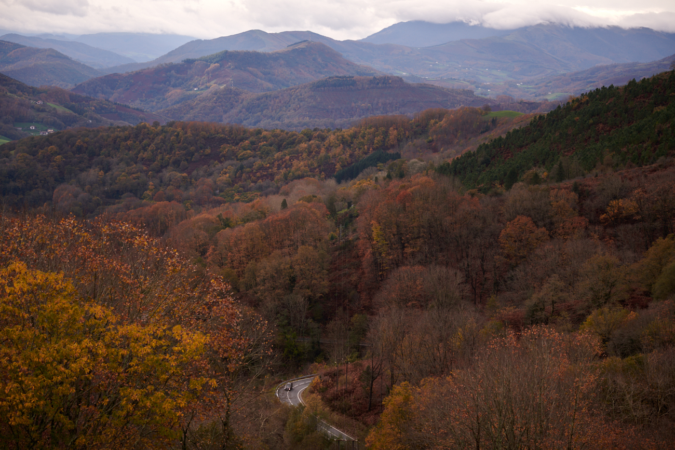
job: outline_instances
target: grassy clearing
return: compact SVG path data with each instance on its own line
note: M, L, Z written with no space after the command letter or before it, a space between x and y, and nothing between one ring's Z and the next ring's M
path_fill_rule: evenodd
M75 114L74 112L60 105L55 104L51 103L46 103L50 106L60 111L66 112L70 113Z
M12 140L1 135L0 136L0 145L4 144L11 141Z
M484 116L483 116L486 120L490 119L494 117L499 118L507 117L509 118L513 118L518 117L523 115L523 113L518 112L514 111L506 110L504 111L495 111L491 112Z
M560 100L568 98L571 94L569 93L553 93L546 96L545 97L547 100L552 101Z

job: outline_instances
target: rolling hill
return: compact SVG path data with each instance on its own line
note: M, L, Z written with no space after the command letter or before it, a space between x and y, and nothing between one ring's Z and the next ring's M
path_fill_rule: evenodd
M347 129L306 129L300 132L277 129L267 130L203 122L169 122L162 126L144 123L131 127L82 128L11 142L0 146L0 204L4 207L40 206L53 199L57 189L66 190L81 207L79 214L101 213L108 207L137 205L141 200L190 202L193 206L241 201L247 202L276 191L285 184L308 177L330 178L344 168L357 164L341 174L349 178L364 168L393 157L411 158L410 152L434 158L443 152L453 149L460 153L467 148L522 125L529 116L496 118L482 108L465 108L461 110L430 109L411 117L399 116L370 117ZM180 205L182 213L188 210Z
M37 37L29 37L16 34L8 34L0 36L0 40L17 43L25 46L39 48L51 48L79 62L96 69L131 63L136 62L128 57L117 54L113 52L90 46L80 42L66 41L54 39Z
M50 85L65 88L70 88L88 79L100 76L99 72L90 67L75 61L53 49L42 49L24 46L0 40L0 73L4 74L32 86Z
M57 131L69 128L117 125L135 125L142 122L152 123L157 120L163 124L166 120L161 116L103 100L90 98L56 87L32 87L4 75L0 74L0 135L13 139L18 139L32 135L39 135L41 131L53 130ZM31 130L32 125L35 129Z
M187 60L181 63L164 65L126 74L113 74L90 80L76 87L74 92L98 98L103 98L155 111L195 98L210 89L226 86L257 93L278 90L332 76L371 76L379 74L375 70L355 64L342 57L339 53L320 43L304 42L276 51L267 53L247 51L225 51L202 58Z
M488 104L498 107L496 102L475 95L470 91L451 90L424 84L410 84L398 77L387 76L383 77L333 77L286 89L257 95L239 90L228 88L215 89L193 100L159 111L163 115L177 120L190 121L205 121L240 124L251 127L291 129L348 127L360 119L376 115L412 115L429 108L442 108L453 109L462 106L481 106ZM528 113L541 105L534 104L522 105Z

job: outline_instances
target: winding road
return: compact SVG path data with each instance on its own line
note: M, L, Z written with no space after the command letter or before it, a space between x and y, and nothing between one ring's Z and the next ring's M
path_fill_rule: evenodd
M296 380L289 380L277 388L277 396L282 403L286 403L295 406L299 406L300 404L304 404L301 399L301 392L307 389L315 377L314 376ZM284 390L287 383L291 382L293 383L293 389L289 391Z
M313 375L292 380L288 380L277 387L276 395L281 402L294 406L304 405L302 398L303 391L307 389L316 376ZM355 439L338 429L328 424L322 420L319 420L317 427L330 437L338 440L355 442ZM292 381L293 385L292 390L288 391L285 390L285 386Z

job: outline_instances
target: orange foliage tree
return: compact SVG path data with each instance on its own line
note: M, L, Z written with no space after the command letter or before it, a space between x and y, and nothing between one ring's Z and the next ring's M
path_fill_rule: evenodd
M405 383L394 389L387 400L380 424L369 435L368 442L372 449L387 448L395 443L403 443L404 448L564 448L573 449L591 446L595 448L624 448L634 441L631 427L619 428L604 421L593 413L593 398L596 387L596 376L590 365L599 350L598 342L586 334L565 335L548 328L535 327L519 335L512 333L491 343L477 358L469 368L454 372L447 378L430 378L418 388L410 388Z
M499 239L500 246L505 259L514 264L517 264L528 258L526 257L540 245L548 240L549 236L545 228L537 228L532 219L526 216L519 216L507 224L500 234Z
M0 217L0 268L19 262L32 270L61 273L74 286L70 295L81 305L94 305L109 314L120 327L151 327L158 340L170 328L175 340L181 329L204 336L203 347L193 365L175 373L176 383L184 382L186 391L201 386L199 396L190 402L183 401L171 407L179 415L162 425L175 432L181 430L184 441L195 428L216 418L224 436L233 436L229 420L242 379L255 380L265 366L270 346L270 335L267 323L252 311L241 308L234 303L229 286L217 277L195 267L177 253L128 223L99 220L84 222L69 218L54 222L42 216L20 218ZM134 378L133 369L119 366L119 373L106 375L121 379L132 378L140 385L152 389L145 374L141 379ZM165 352L163 344L158 347L148 343L148 348L142 351L159 359ZM86 306L80 316L89 314ZM209 380L197 384L193 380Z

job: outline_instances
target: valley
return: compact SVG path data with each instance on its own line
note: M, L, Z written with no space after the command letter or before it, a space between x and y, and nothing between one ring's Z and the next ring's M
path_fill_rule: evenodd
M58 12L62 31L7 33L0 37L0 387L0 448L179 449L379 450L492 448L647 449L671 448L675 433L675 33L654 29L581 22L579 10L567 21L496 20L503 10L487 11L480 22L456 17L428 22L406 13L363 39L335 39L311 31L271 4L266 5L281 26L238 32L219 14L220 38L204 37L214 22L202 20L197 28L187 25L207 4L179 5L182 26L164 29L152 21L177 5L166 4L143 18L143 28L68 28L66 24L101 8L93 3ZM318 5L299 18L309 21L327 5Z

